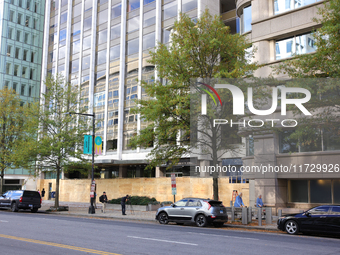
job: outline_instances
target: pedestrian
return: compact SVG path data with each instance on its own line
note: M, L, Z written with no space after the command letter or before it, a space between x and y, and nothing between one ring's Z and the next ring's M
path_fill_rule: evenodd
M264 206L262 199L262 198L261 194L260 194L257 199L256 203L256 207L261 208Z
M41 197L44 197L45 193L44 187L41 192Z
M108 200L106 194L105 190L102 195L99 197L99 201L103 204L103 207L101 211L104 213L105 213L106 205L106 204Z
M244 207L244 204L242 198L242 192L240 193L239 194L236 198L234 205L234 207Z
M39 189L38 188L38 193L41 194Z
M94 200L93 204L95 209L97 209L96 204L96 191L94 191Z
M122 197L121 203L122 209L122 215L126 215L125 212L125 204L128 200L129 199L129 195L124 196L126 197Z

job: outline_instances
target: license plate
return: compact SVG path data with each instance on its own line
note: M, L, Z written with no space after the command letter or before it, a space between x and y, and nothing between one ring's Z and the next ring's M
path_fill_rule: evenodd
M30 208L33 208L33 205L29 205Z
M220 210L220 213L223 214L223 210Z

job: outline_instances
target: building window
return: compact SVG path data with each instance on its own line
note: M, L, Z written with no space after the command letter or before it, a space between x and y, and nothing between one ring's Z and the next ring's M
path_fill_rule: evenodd
M112 61L116 59L119 59L120 55L120 45L116 45L116 46L110 48L110 61Z
M18 76L19 74L19 65L14 65L14 76Z
M28 17L27 15L25 21L25 26L28 27L29 27L30 19L29 15Z
M36 1L34 4L34 12L37 13L38 13L39 9L39 5Z
M25 0L27 1L26 4L26 9L29 10L30 10L31 6L31 0Z
M107 29L103 30L98 33L98 41L97 43L98 45L103 43L107 42Z
M65 41L66 43L66 32L67 34L66 29L62 29L64 30L60 30L59 37L59 42Z
M90 29L91 29L92 25L92 17L90 17L84 20L84 31L86 31Z
M14 29L9 27L8 30L8 39L13 39L14 38L13 33L14 30L12 30Z
M20 24L22 24L22 14L20 13L18 13L17 19L17 23Z
M144 13L143 22L143 27L147 27L152 25L156 23L156 14L154 10Z
M29 33L25 33L24 38L24 43L28 44L29 42Z
M70 64L70 73L75 73L79 71L79 59L75 59L77 60L73 60Z
M29 91L28 96L31 97L32 95L32 90L33 90L32 86L29 86L29 90L28 93Z
M15 53L15 58L18 59L19 59L20 55L20 48L16 48Z
M197 8L197 0L182 0L182 13L184 13Z
M31 52L31 62L34 63L35 57L35 52Z
M58 59L62 59L66 57L65 56L66 47L65 46L60 48L59 49L59 54Z
M31 68L30 71L30 78L31 80L35 79L35 70Z
M117 4L113 6L112 5L111 14L111 19L117 18L117 17L121 16L121 4Z
M83 57L82 64L82 70L86 70L86 69L90 68L90 54L89 56Z
M97 53L97 65L100 65L106 63L106 53L107 53L106 49L98 52Z
M121 30L121 26L119 23L118 25L111 27L111 33L110 37L111 35L111 40L115 39L120 37Z
M13 46L9 45L7 47L7 56L10 57L11 57L12 47Z
M22 67L22 77L25 78L26 78L27 72L27 67Z
M21 86L21 96L25 96L25 86L23 83Z
M80 38L81 22L78 22L72 25L72 32L71 36L73 37L73 40L80 39Z
M24 50L23 56L23 60L25 61L29 61L27 60L28 58L28 50Z
M62 7L68 4L68 0L61 0L61 5Z
M78 41L74 41L72 44L72 54L75 54L80 52L80 40L76 40Z
M170 18L178 16L177 15L177 1L175 1L164 5L163 16L163 20L166 20Z
M92 0L85 0L85 12L86 12L92 9Z
M106 9L98 13L98 23L99 25L105 23L107 23L108 19L108 9Z
M134 10L140 8L140 0L128 0L128 9L127 11L129 12Z
M289 202L299 202L308 203L308 181L306 180L290 180L288 184L289 194Z
M73 15L72 13L73 18L78 16L81 15L82 4L81 3L76 5L73 7Z
M305 1L297 0L274 0L274 14L276 15L291 10L307 5L308 5L316 2L320 0L303 0Z
M21 41L21 31L17 30L16 37L16 41Z
M68 12L66 11L62 13L61 12L60 19L60 24L62 24L66 22L67 20L67 16Z
M10 13L10 21L13 22L14 22L14 11L11 10Z
M130 33L138 30L139 28L139 16L132 18L127 21L127 33Z
M17 83L15 82L13 82L13 89L16 94L17 87Z
M91 48L91 36L89 36L83 39L83 50L85 50Z
M8 89L9 87L10 82L9 81L5 81L5 89Z
M144 0L144 5L146 5L150 3L155 2L155 0Z
M139 38L138 38L131 40L127 42L127 55L129 55L137 53L139 49Z
M251 28L252 17L251 4L250 6L244 7L242 11L240 16L241 26L241 34L245 33L249 31L251 31L252 27Z
M143 50L144 50L155 47L155 32L148 34L143 36Z
M6 74L11 74L11 63L6 63Z
M23 0L18 0L18 6L22 8L23 6Z
M276 41L275 48L276 53L275 51L276 58L277 60L292 57L293 55L304 54L316 51L316 47L314 41L314 37L312 33L309 33L307 34L300 35L285 39Z
M162 29L162 34L163 32L162 37L162 43L166 44L167 43L168 43L170 39L170 35L171 31L167 29Z

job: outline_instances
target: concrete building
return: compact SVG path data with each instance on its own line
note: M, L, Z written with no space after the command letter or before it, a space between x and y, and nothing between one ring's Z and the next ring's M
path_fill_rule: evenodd
M286 172L258 173L246 174L245 176L250 179L250 204L254 204L257 197L260 193L267 204L277 207L291 207L304 208L325 203L340 203L340 181L338 172L310 171L313 166L317 167L325 164L335 167L339 164L340 148L339 140L335 139L336 135L322 128L316 128L315 144L303 144L303 138L300 136L300 145L290 139L289 136L293 129L286 129L279 134L268 132L264 134L258 134L254 133L252 137L247 139L247 156L242 158L245 166L258 166L262 165L281 166L294 166L298 167L297 171ZM253 1L245 0L238 0L236 4L236 11L240 19L241 33L247 36L257 50L255 60L265 65L254 74L260 77L266 77L272 73L272 66L279 64L282 60L287 60L295 54L311 54L316 50L313 37L311 34L312 30L321 26L311 20L317 16L318 7L322 7L323 1L310 0L306 1L264 0ZM276 111L272 116L278 119L282 118ZM289 78L282 75L278 75L282 79ZM311 168L306 170L307 165Z
M16 91L23 103L39 99L40 92L43 37L45 1L39 0L0 0L0 64L0 90L6 87ZM30 177L28 170L22 169L8 169L5 171L4 184L4 190L22 188L35 189L36 184L35 180Z

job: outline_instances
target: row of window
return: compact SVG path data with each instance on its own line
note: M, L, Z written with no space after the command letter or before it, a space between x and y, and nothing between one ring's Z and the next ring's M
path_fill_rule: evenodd
M26 49L22 49L22 47L15 47L15 51L14 48L12 45L7 45L7 56L9 57L13 57L17 59L22 59L22 60L34 63L37 62L36 59L36 52L33 51L29 52L30 51Z
M15 40L19 42L23 42L26 44L31 44L36 46L38 43L38 35L27 32L23 32L22 30L18 29L15 32L15 29L11 27L8 27L8 33L7 38L13 40Z
M11 0L9 4L16 5L19 7L27 9L25 10L30 10L36 13L40 12L39 11L39 6L40 6L38 2L37 1L25 0Z
M34 29L39 29L39 19L37 18L33 18L31 22L31 17L30 15L26 15L24 20L24 14L23 14L19 12L15 16L16 12L14 10L10 10L9 21L11 21L11 22L26 26L26 27L30 27Z
M17 77L21 77L30 79L31 80L36 80L36 74L35 69L22 66L15 64L14 65L11 63L6 63L6 68L5 73L9 75L13 75Z
M17 93L21 92L20 93L21 96L25 96L32 97L34 94L34 86L28 86L25 84L21 84L20 86L18 82L13 82L12 87L11 86L10 81L5 81L5 88L9 89L10 88L16 92Z

